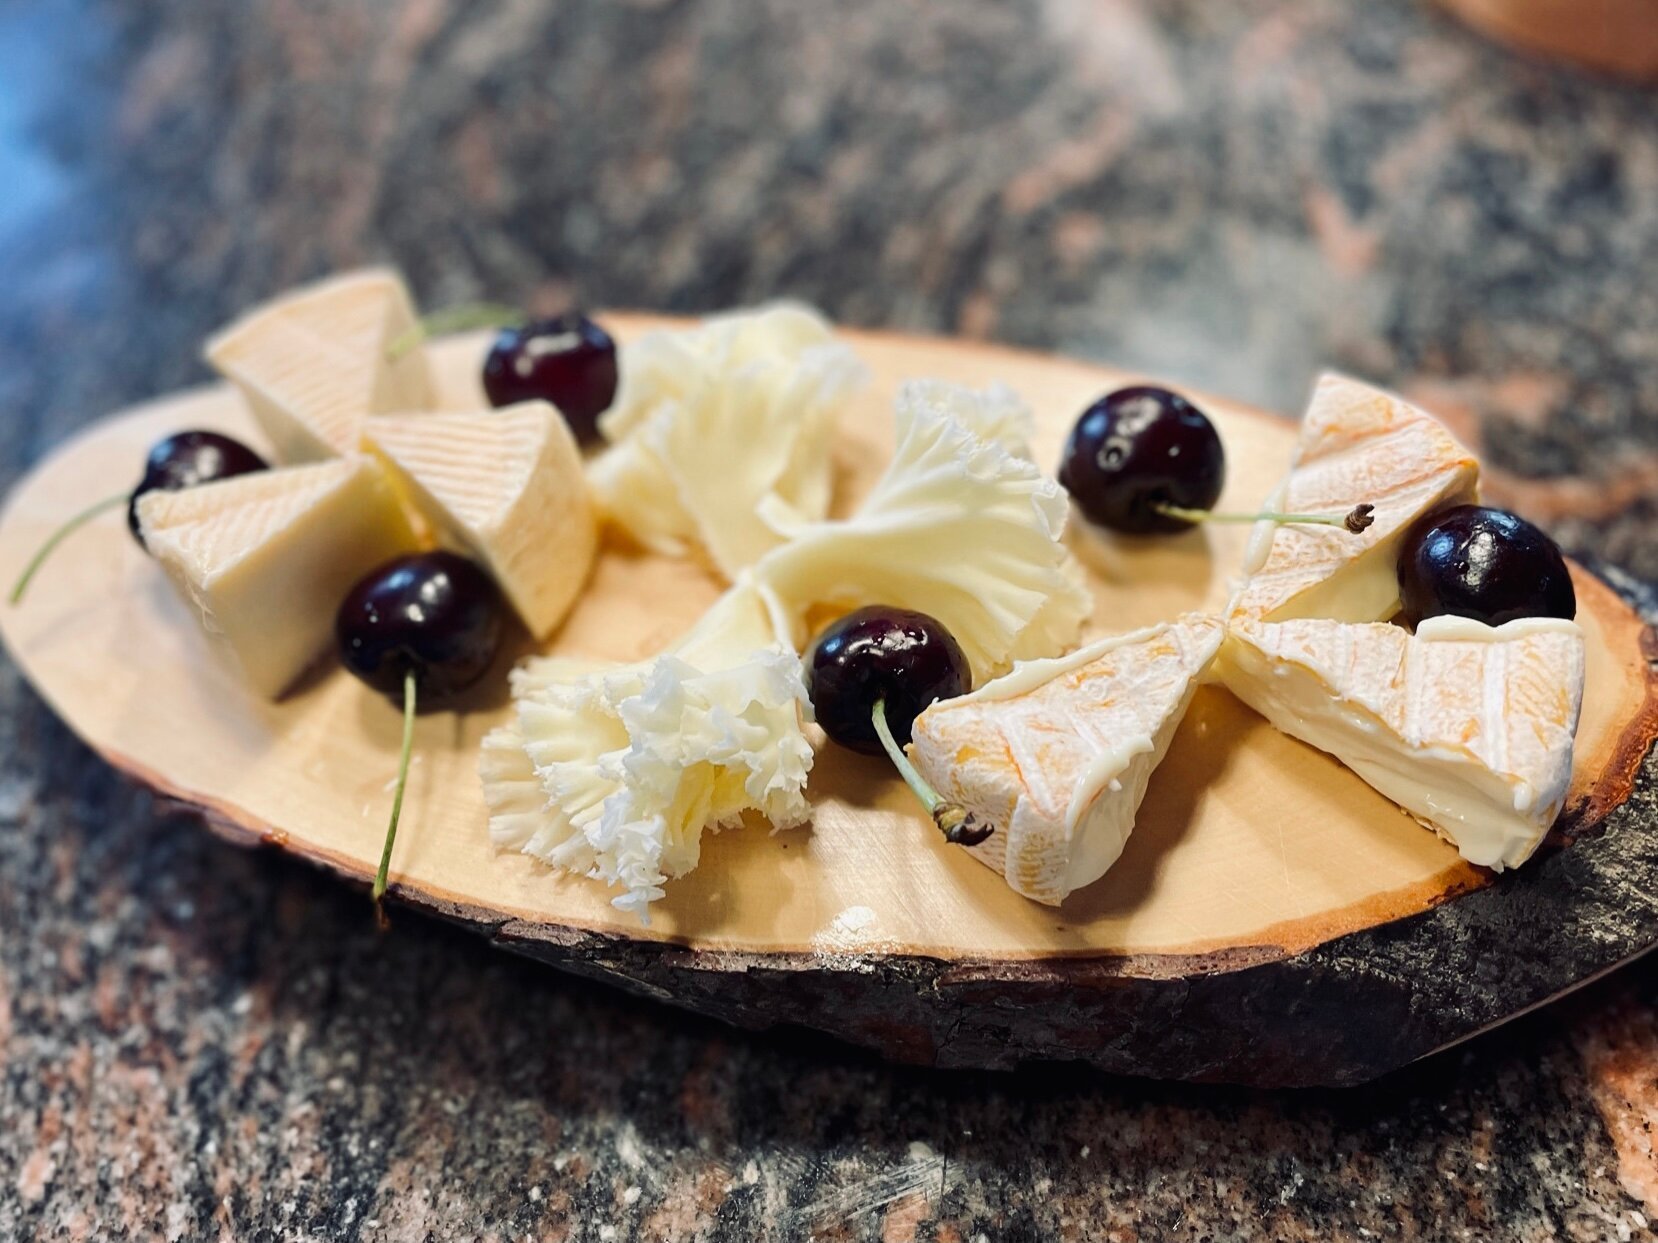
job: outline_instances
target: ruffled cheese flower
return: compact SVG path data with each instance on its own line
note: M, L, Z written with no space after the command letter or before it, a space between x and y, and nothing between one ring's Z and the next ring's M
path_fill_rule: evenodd
M756 565L754 578L777 595L802 638L807 614L817 605L846 610L868 604L884 604L924 611L941 621L961 644L978 682L1007 670L1013 661L1058 655L1073 646L1092 606L1080 572L1061 539L1069 508L1065 492L1031 463L977 434L927 400L899 404L897 446L887 470L852 518L811 524Z
M648 920L647 905L663 896L662 884L696 867L703 829L734 826L746 811L757 811L778 830L802 824L811 814L804 792L813 754L800 726L805 700L801 663L793 649L777 641L777 617L764 594L746 581L735 586L673 650L651 661L603 667L554 658L530 661L512 675L518 721L486 738L480 765L494 842L623 890L613 903Z
M1013 389L1000 381L980 390L937 379L919 379L906 382L900 387L896 401L897 409L910 415L923 411L954 419L981 439L996 443L1015 457L1032 459L1031 441L1035 431L1034 414Z
M731 580L784 539L777 529L824 518L831 498L831 440L841 412L866 377L851 349L836 341L830 324L809 307L780 303L712 318L692 329L651 333L624 349L618 400L599 422L612 447L589 468L593 489L609 519L647 547L678 557L700 547L718 570Z

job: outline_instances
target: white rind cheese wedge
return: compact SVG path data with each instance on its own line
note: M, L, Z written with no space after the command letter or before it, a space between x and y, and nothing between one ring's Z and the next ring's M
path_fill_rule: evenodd
M528 629L539 639L551 633L569 612L590 571L597 545L597 523L578 448L562 416L547 402L527 402L491 412L376 417L363 424L365 441L391 469L415 507L449 543L485 561Z
M281 461L310 462L357 450L362 421L370 414L430 409L435 396L423 348L416 344L392 360L387 347L418 324L408 289L394 272L375 269L348 274L297 290L257 308L209 340L204 350L207 362L239 387Z
M1522 619L1494 628L1467 619L1444 617L1425 620L1414 634L1391 624L1352 625L1328 620L1294 620L1282 623L1235 622L1216 668L1220 681L1282 731L1331 754L1381 793L1453 843L1466 860L1499 870L1519 865L1531 855L1561 810L1571 776L1573 745L1585 675L1585 641L1576 623L1557 619Z
M1002 875L1013 891L1051 906L1102 876L1121 855L1152 772L1160 763L1203 675L1220 647L1224 628L1214 618L1192 617L1103 640L1060 658L1023 663L971 694L934 704L916 719L910 753L919 770L945 799L959 803L996 831L971 853Z
M1273 512L1343 514L1362 502L1374 505L1373 526L1359 535L1340 527L1260 522L1253 530L1245 558L1244 579L1230 606L1231 616L1270 620L1324 616L1350 622L1385 621L1400 608L1396 566L1400 541L1414 521L1435 508L1477 501L1478 461L1431 416L1394 395L1340 375L1326 374L1319 379L1303 423L1291 471L1263 508Z
M204 629L257 693L274 698L286 690L332 643L335 616L346 592L373 567L414 547L414 538L383 469L370 458L358 456L324 463L248 474L175 492L153 491L139 499L138 513L147 547L184 597L196 606Z

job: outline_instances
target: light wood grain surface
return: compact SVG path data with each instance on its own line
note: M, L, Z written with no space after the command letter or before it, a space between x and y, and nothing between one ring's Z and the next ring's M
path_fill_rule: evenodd
M507 715L504 666L463 710L423 716L393 872L394 890L464 910L473 918L669 941L708 950L1011 959L1085 955L1183 955L1266 944L1290 951L1418 910L1489 879L1331 760L1276 733L1218 687L1203 690L1150 788L1125 856L1106 878L1053 911L1015 896L988 870L941 842L883 762L822 748L809 789L818 814L808 828L775 835L758 823L707 839L700 869L670 886L648 929L611 907L606 889L490 848L475 767L477 740ZM185 609L130 539L118 514L79 534L39 576L25 604L0 614L0 631L23 669L72 726L112 762L233 824L366 880L377 861L401 726L395 708L331 667L277 705L259 701L212 661ZM904 378L1010 382L1038 412L1037 460L1051 470L1072 419L1089 400L1128 378L1117 371L1040 355L934 340L848 333L875 380L850 413L838 451L837 508L846 509L882 469L891 445L891 397ZM218 386L181 395L109 419L60 449L16 490L0 523L0 579L10 580L41 537L89 499L131 485L148 445L168 430L205 425L256 440L239 398ZM1223 526L1157 542L1113 542L1075 525L1070 537L1097 596L1092 632L1106 633L1222 603L1248 528ZM637 659L673 640L721 590L700 567L611 546L604 550L586 595L550 650L599 658ZM1588 638L1588 684L1570 807L1617 797L1632 767L1630 732L1650 694L1637 620L1605 587L1580 574L1580 618ZM1228 509L1258 504L1285 467L1295 431L1290 421L1203 397L1229 451ZM484 336L443 340L431 349L446 407L481 405L475 375ZM624 340L657 321L619 314L609 320Z

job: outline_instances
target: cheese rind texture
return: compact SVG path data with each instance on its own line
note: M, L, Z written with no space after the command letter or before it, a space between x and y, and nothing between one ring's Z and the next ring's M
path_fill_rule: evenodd
M1359 535L1334 526L1261 522L1254 526L1245 558L1244 579L1230 604L1230 616L1272 621L1303 617L1326 617L1353 622L1383 621L1393 616L1400 606L1396 566L1401 539L1416 519L1440 507L1477 501L1478 461L1430 415L1396 396L1344 376L1326 373L1319 379L1303 422L1291 470L1264 507L1271 512L1342 515L1363 502L1374 506L1372 527Z
M1575 622L1526 618L1494 628L1461 618L1436 618L1423 622L1414 635L1397 626L1305 619L1276 623L1234 621L1216 669L1221 682L1280 730L1331 754L1411 815L1449 840L1467 860L1499 870L1520 865L1533 853L1560 811L1568 788L1585 672L1585 641Z
M423 349L417 344L394 359L388 353L392 342L418 325L415 309L403 281L391 270L370 269L347 274L299 289L256 308L209 340L204 351L207 362L241 389L256 420L283 462L308 462L353 452L358 449L362 422L370 414L428 410L434 405L434 389Z
M371 458L351 457L310 465L253 473L178 491L153 491L139 499L138 514L147 547L179 591L196 608L204 631L257 693L276 698L331 646L337 609L348 590L374 567L414 547L414 538L384 471Z
M1221 645L1224 628L1214 619L1192 616L1089 645L1066 657L1025 663L967 696L935 703L916 719L910 755L920 771L945 799L961 804L996 831L971 852L1025 897L1050 905L1100 878L1121 856L1152 772L1163 758L1196 689Z
M389 467L414 506L449 545L484 560L533 636L544 639L560 624L576 600L592 566L597 546L597 521L583 471L580 451L562 416L546 402L528 402L489 412L375 417L364 423L364 440Z

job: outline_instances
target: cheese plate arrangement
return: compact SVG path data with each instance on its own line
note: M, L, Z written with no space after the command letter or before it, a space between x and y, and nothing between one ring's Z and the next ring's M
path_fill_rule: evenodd
M1299 422L1095 365L985 345L838 329L808 307L780 302L692 321L618 312L438 336L394 272L338 276L251 310L205 345L224 381L109 417L66 443L13 490L0 521L1 636L24 674L87 745L234 840L286 850L369 886L374 897L462 922L505 948L747 1027L810 1026L895 1059L954 1068L1079 1060L1113 1072L1267 1086L1360 1083L1573 990L1658 944L1658 826L1642 772L1658 730L1658 642L1632 605L1521 517L1480 504L1478 460L1425 410L1351 376L1322 376Z

